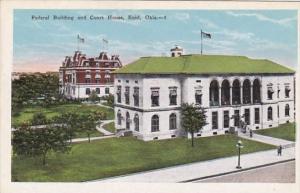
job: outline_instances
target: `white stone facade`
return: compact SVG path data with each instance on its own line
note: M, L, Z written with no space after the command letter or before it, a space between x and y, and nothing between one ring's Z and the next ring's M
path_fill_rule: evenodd
M186 135L181 128L180 117L180 108L182 103L196 103L196 92L198 98L201 94L201 104L198 104L206 109L207 121L208 124L195 136L208 136L218 134L223 134L228 131L230 127L236 126L233 116L237 110L240 116L245 115L243 119L247 119L249 129L261 129L275 127L283 123L290 122L294 122L294 74L261 74L247 75L243 74L229 75L224 74L216 75L151 75L129 74L116 74L114 85L115 95L115 127L118 129L130 129L140 139L147 141L157 139L164 139ZM152 122L153 115L157 116L159 120L159 131L152 131L153 127ZM152 106L152 95L156 96L158 92L159 98L159 106ZM169 120L171 114L176 115L176 128L170 129L170 124L175 124ZM170 93L176 93L176 104L170 104ZM134 97L135 88L138 88L138 100L139 104L135 104ZM129 89L129 104L126 104L126 94ZM213 81L219 86L212 90ZM237 81L240 85L239 89L232 84L237 85ZM237 103L239 97L241 105ZM211 100L212 95L217 97ZM240 97L235 94L240 92ZM248 81L249 86L245 85ZM117 100L120 96L121 101ZM136 126L138 121L138 130Z

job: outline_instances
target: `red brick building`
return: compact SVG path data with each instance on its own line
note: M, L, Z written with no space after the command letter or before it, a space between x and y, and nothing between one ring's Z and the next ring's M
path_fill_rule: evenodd
M98 57L91 58L87 58L85 54L83 54L79 51L75 51L74 56L66 56L64 61L59 69L59 89L60 93L71 99L81 99L88 98L93 90L96 92L99 97L104 96L110 94L114 94L114 76L111 72L123 66L118 55L114 55L110 56L105 52L100 52Z

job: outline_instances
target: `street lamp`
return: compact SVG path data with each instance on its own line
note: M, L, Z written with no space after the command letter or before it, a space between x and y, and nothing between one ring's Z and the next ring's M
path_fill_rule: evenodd
M242 142L243 141L239 140L236 145L236 146L238 149L238 165L236 167L237 169L241 169L242 167L240 165L240 156L241 148L243 148Z

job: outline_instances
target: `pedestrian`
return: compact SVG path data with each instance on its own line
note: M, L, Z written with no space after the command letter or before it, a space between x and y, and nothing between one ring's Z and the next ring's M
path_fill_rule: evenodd
M281 156L282 154L282 146L280 144L277 149L278 156Z
M249 132L250 134L250 138L254 137L253 136L253 132L251 128Z

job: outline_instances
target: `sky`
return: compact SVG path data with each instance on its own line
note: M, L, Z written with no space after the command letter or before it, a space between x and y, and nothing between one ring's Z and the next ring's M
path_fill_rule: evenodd
M19 9L14 11L14 53L13 69L17 72L36 72L57 71L66 56L72 56L77 48L77 35L85 39L84 43L80 43L79 49L89 57L97 57L102 50L106 50L110 54L118 54L124 66L142 56L169 56L171 47L178 45L184 48L184 54L199 54L201 47L201 30L211 34L212 39L203 39L203 54L234 55L243 55L251 58L266 59L294 68L297 64L297 10L291 10L112 10L23 10ZM145 20L145 15L156 16L162 16L167 19ZM108 15L123 16L125 20L107 20ZM63 16L75 17L71 20L53 19L53 16ZM142 20L127 20L128 15L135 15L140 16ZM31 19L34 17L49 15L49 20ZM104 17L104 20L91 20L90 16ZM87 16L86 20L77 18ZM103 43L103 39L107 40L108 44Z

